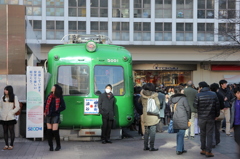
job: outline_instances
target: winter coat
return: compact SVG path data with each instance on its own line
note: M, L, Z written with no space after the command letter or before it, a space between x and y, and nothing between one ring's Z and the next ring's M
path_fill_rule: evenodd
M148 115L147 112L147 102L149 97L150 99L150 97L154 99L157 107L160 108L160 103L158 97L158 93L147 90L143 90L140 92L141 96L139 99L139 102L141 102L143 106L143 121L145 126L152 126L158 124L160 120L159 117L160 116L152 115Z
M231 101L234 97L232 94L232 93L228 88L224 89L220 88L218 91L218 93L222 95L224 100L226 96L227 97L227 101L224 101L224 108L230 108L231 106Z
M218 98L215 92L210 91L209 87L205 87L200 90L200 93L197 94L194 101L194 107L197 109L198 113L198 118L201 119L209 120L213 120L220 115L220 107Z
M175 106L173 105L177 103L176 108L175 112L174 110L172 121L173 119L173 128L176 129L184 130L188 129L188 122L191 117L191 111L187 100L186 95L182 94L173 94L169 100L169 103L170 107ZM172 109L173 111L173 108Z
M52 98L52 99L49 106L49 114L46 116L60 116L60 112L64 111L66 109L66 105L64 100L62 96L58 98L60 98L60 101L58 110L56 110L56 102L55 98ZM49 94L45 101L44 106L44 112L46 108L46 104L48 99L48 97L51 95Z
M136 110L139 115L142 115L143 113L143 108L142 103L140 103L138 102L140 97L140 94L137 94L133 96L134 105Z
M101 93L98 99L98 104L99 112L102 116L102 118L106 118L110 120L114 120L115 112L116 102L114 97L112 93L111 94L109 99L106 92L102 94Z
M196 90L191 87L188 87L184 89L184 94L185 94L188 101L188 103L191 109L191 112L196 113L197 113L197 109L193 107L194 100L197 93L198 93L197 90Z
M160 118L164 118L165 116L165 110L166 104L165 100L166 100L165 96L166 95L160 92L158 93L158 97L160 104L160 115L159 113Z
M234 125L235 113L235 106L236 98L232 99L232 104L230 118L230 128L232 129Z
M18 100L18 98L16 95L14 98L14 103L12 102L8 102L6 98L5 97L6 102L3 101L3 97L1 98L0 105L0 120L7 121L16 119L15 116L15 114L20 108ZM15 109L14 107L15 104Z

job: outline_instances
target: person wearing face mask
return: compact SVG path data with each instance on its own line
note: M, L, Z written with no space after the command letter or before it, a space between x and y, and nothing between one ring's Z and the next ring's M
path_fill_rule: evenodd
M114 119L115 115L114 110L116 105L115 101L116 102L114 97L111 91L112 91L112 87L109 83L105 88L105 92L99 95L98 102L99 112L102 116L102 135L101 133L102 144L111 143L113 142L111 141L110 140L111 129Z

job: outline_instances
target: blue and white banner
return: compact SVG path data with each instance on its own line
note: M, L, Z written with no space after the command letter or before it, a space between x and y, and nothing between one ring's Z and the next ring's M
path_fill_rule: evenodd
M26 120L26 138L43 138L44 126L43 114L44 102L44 76L43 67L29 66L27 68L27 91Z

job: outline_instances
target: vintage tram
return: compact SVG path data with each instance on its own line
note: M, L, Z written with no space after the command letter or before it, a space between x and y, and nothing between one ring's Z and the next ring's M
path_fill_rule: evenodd
M107 37L102 35L89 35L85 36L79 35L69 35L70 42L67 44L55 46L48 54L47 66L47 70L50 75L45 94L49 94L51 87L55 84L59 84L63 89L63 93L66 106L66 110L61 113L61 121L60 128L72 129L76 130L85 129L100 129L102 124L101 116L98 112L98 98L99 94L103 93L107 84L111 84L113 87L113 93L116 99L115 122L117 128L121 128L130 125L133 121L133 87L132 64L132 58L130 53L123 47L114 45L106 44Z

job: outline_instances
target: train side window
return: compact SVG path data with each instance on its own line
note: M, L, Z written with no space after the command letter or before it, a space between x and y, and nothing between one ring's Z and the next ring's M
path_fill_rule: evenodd
M113 90L112 91L115 96L121 96L125 94L124 74L124 72L123 67L119 66L100 66L98 65L94 67L94 81L95 79L94 88L95 91L94 91L96 95L100 95L100 94L105 92L105 87L107 84L111 84L113 86Z
M72 66L60 66L58 69L58 83L63 89L63 95L85 95L89 94L89 67L85 65L76 65Z

